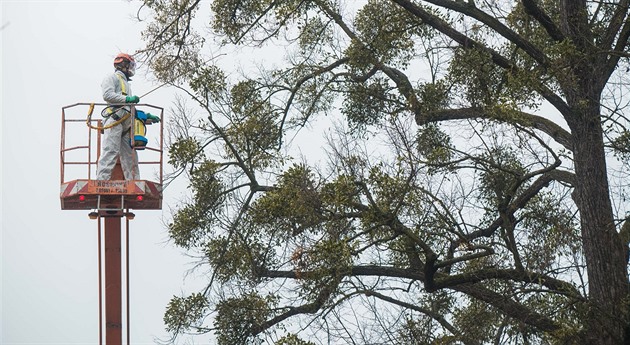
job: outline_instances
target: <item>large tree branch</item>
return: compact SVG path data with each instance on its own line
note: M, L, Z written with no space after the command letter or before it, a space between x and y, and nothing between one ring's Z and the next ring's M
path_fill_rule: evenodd
M628 57L628 53L624 53L624 51L630 42L630 16L628 16L625 21L620 33L612 54L609 55L609 58L604 72L605 78L604 80L608 80L609 76L613 73L616 68L619 61L622 56ZM626 6L626 11L628 10L628 6Z
M192 4L176 15L172 16L172 20L164 25L164 26L151 36L151 42L143 49L137 52L140 53L144 53L149 61L168 43L173 41L177 42L178 48L178 52L175 58L178 58L183 46L186 42L186 38L190 32L190 26L192 18L192 14L199 4L201 0L195 0ZM183 18L187 18L186 28L183 33L177 32L166 39L164 37L170 28L179 24L179 21ZM176 39L175 35L177 35L181 33L181 38ZM162 43L158 43L161 39Z
M383 211L378 207L378 203L374 199L367 185L361 181L356 181L355 184L361 188L365 194L372 208L369 207L362 204L356 203L352 206L362 211L374 211L382 221L382 224L388 226L396 232L401 234L412 240L416 244L420 246L427 256L435 256L435 254L429 245L401 222L394 215Z
M333 289L322 289L314 302L308 303L295 307L289 307L287 311L276 316L271 319L266 321L252 330L252 335L256 335L268 329L293 316L301 314L313 314L320 310L326 301L330 296Z
M446 287L446 288L465 293L470 296L483 301L502 311L507 315L544 331L554 331L559 329L560 325L551 319L540 314L512 300L504 295L499 294L489 289L473 283L464 283L458 285ZM360 273L365 273L357 267L357 271L353 267L352 272L361 275ZM417 272L416 274L422 282L423 274ZM527 280L524 282L532 282ZM519 277L514 275L514 278Z
M484 51L490 54L495 64L505 69L510 69L514 68L512 62L493 49L491 49L467 36L462 33L451 26L445 21L438 17L424 10L423 8L412 2L407 0L390 0L399 5L410 13L421 19L424 23L432 27L455 41L465 48L476 48Z
M366 290L361 292L367 296L375 297L379 299L392 304L397 305L406 309L413 310L424 314L432 318L442 325L446 329L459 339L465 344L477 344L477 342L472 342L468 339L462 336L460 332L439 313L433 311L429 309L414 305L371 290Z
M496 65L504 69L511 71L516 70L517 66L513 62L506 58L496 51L482 44L463 34L451 26L446 22L440 18L426 11L421 7L410 1L406 0L391 0L399 5L409 12L422 20L426 24L432 27L450 38L461 45L464 49L478 49L489 54ZM571 115L571 110L564 100L544 85L540 84L537 87L537 91L549 102L564 116L566 117ZM418 109L413 109L417 116L420 113Z
M325 73L333 71L336 68L348 62L349 58L345 57L333 62L332 64L317 69L299 79L294 85L290 91L290 95L285 105L282 118L279 127L281 133L285 123L288 116L289 110L297 93L302 85L308 81L317 77Z
M585 299L574 286L564 281L550 277L546 275L533 272L524 271L513 269L506 269L484 268L475 271L455 275L441 276L436 280L436 287L440 288L447 288L462 284L476 283L491 279L508 280L536 284L546 287L553 291L581 301L585 301Z
M493 16L489 15L476 7L473 3L465 3L460 1L438 0L426 0L426 2L461 13L468 17L473 18L486 25L521 49L527 54L543 66L547 66L549 64L549 60L541 50L536 47L530 42L502 23ZM410 3L410 0L392 0L402 6L401 3Z
M457 281L457 285L442 287L461 292L474 298L481 300L498 309L509 316L544 331L554 331L560 328L559 324L547 317L534 311L523 305L512 300L508 297L497 293L491 290L472 282ZM420 271L393 267L377 266L353 266L347 275L350 276L368 276L402 278L412 280L425 281L425 275ZM540 284L544 283L550 286L542 285L551 289L559 287L563 289L567 287L557 282L557 280L540 275L537 279L532 280L530 275L506 274L497 273L493 277L489 276L488 279L521 279L520 281L527 283ZM259 272L263 278L283 278L298 279L296 272L292 271L279 271L266 270ZM300 272L301 279L308 279L309 272ZM553 292L567 293L563 290ZM443 279L444 275L440 275L439 279ZM311 312L311 309L306 308Z
M212 127L222 139L229 150L234 156L237 161L239 166L251 182L252 189L258 191L260 186L258 182L254 171L246 162L246 158L242 157L238 149L236 148L223 128L216 123L213 118L212 113L207 103L199 98L189 90L179 86L175 86L179 89L186 93L203 108L204 108L209 115L207 119L210 123Z
M547 332L552 332L560 329L561 325L549 318L530 309L519 303L515 302L505 295L498 293L475 284L468 283L453 287L452 289L466 294L474 298L485 302L500 310L506 315L527 324L535 327L540 330Z
M565 37L560 28L556 26L552 19L540 8L535 0L522 0L522 3L527 14L528 14L538 21L546 31L552 39L558 42L564 41Z
M494 120L509 123L515 123L525 127L541 130L567 149L572 151L573 145L573 137L570 133L552 121L540 116L518 111L515 111L513 116L507 116L503 117L490 115L480 108L463 108L461 109L455 109L443 110L416 115L416 123L420 125L426 123L453 120L470 119L481 119Z
M257 17L256 19L252 21L246 29L242 31L240 36L235 39L231 39L232 43L236 44L240 43L243 38L258 24L262 21L265 16L277 5L277 1L272 1ZM236 13L239 9L238 8L238 1L233 9L233 12L231 17L232 19L236 18ZM266 35L268 36L261 41L264 41L268 39L276 33L277 33L277 29L272 32L273 33Z
M575 175L569 172L558 170L553 170L543 174L526 189L515 198L505 209L505 214L512 216L518 210L522 208L536 195L552 181L558 181L568 184L572 186L575 185ZM497 229L503 225L504 219L499 216L488 227L473 232L462 237L457 240L452 242L449 251L452 252L463 243L469 242L480 237L488 237L493 235Z
M616 10L612 16L608 26L606 32L602 38L600 48L604 50L608 50L612 47L614 40L622 26L626 26L628 25L627 17L630 4L630 0L621 0L617 6ZM622 49L625 45L625 43L621 45ZM624 24L624 18L625 19L625 25ZM619 47L619 44L616 45Z

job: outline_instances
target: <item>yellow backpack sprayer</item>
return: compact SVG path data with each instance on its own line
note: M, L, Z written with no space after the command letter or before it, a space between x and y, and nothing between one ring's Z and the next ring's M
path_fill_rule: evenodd
M134 121L134 139L133 137L134 142L133 146L140 150L145 148L149 140L146 137L146 128L147 114L140 110L136 110L136 115Z

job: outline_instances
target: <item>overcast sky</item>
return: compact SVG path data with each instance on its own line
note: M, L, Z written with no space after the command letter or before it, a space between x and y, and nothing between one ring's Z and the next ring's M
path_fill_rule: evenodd
M61 211L59 197L59 160L61 117L61 107L79 102L102 102L100 83L105 75L113 71L112 60L118 52L133 52L142 45L140 35L143 25L132 20L140 4L123 0L80 1L32 0L1 0L1 45L2 57L1 172L2 185L1 212L1 316L0 343L7 345L18 344L96 344L98 340L97 223L87 218L87 211ZM200 279L184 276L194 261L168 242L167 232L163 224L169 213L168 207L183 193L174 186L165 191L165 206L163 211L136 211L136 219L131 222L131 343L136 344L153 344L155 339L168 339L162 321L164 309L172 295L194 290ZM175 91L165 87L144 98L141 102L154 104L169 108L172 104ZM141 95L155 87L141 70L132 83L134 94ZM83 131L66 135L84 135ZM196 339L195 344L201 344L203 339Z

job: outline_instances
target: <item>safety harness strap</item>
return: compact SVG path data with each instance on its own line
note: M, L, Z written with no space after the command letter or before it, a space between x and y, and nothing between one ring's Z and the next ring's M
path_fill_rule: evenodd
M121 89L121 93L126 96L127 95L125 82L124 81L121 75L117 73L115 73L115 74L119 81ZM120 118L112 108L108 108L107 111L114 120L118 121Z
M121 91L123 95L127 96L126 87L123 79L121 75L117 73L115 73L115 74L119 80L121 88Z

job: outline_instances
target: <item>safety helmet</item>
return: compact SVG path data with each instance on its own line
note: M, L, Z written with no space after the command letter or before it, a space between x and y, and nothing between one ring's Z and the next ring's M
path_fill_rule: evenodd
M115 69L119 69L126 73L129 78L135 74L135 69L136 65L135 60L131 55L124 53L120 53L115 57L114 62Z

